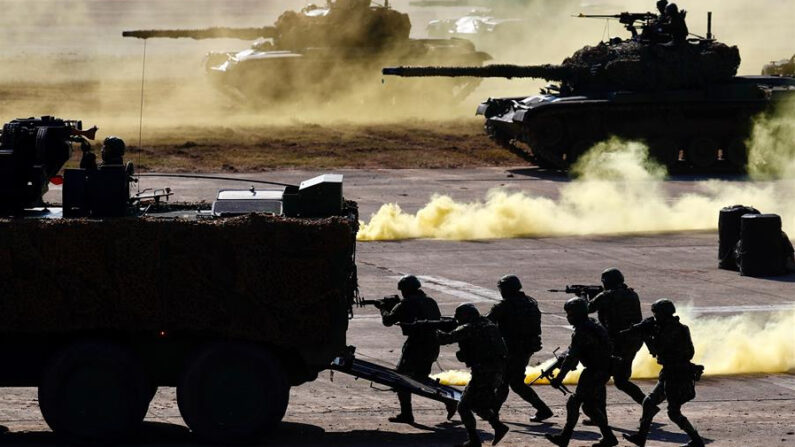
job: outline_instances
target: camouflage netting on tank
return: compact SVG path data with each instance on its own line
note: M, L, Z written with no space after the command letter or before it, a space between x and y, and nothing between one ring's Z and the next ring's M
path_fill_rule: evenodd
M56 333L87 330L147 331L155 334L162 329L172 334L188 332L214 336L260 341L286 348L310 346L339 337L343 344L348 313L355 287L354 249L357 224L355 204L349 203L352 218L298 219L258 215L203 221L146 217L103 221L76 219L46 220L0 220L0 315L0 331L22 333Z
M389 8L379 7L370 7L370 0L338 0L326 11L319 14L320 8L309 6L300 12L288 11L282 14L274 24L278 35L275 42L277 49L290 50L317 47L362 48L362 47L375 48L406 41L409 37L411 25L408 15Z
M564 61L563 65L571 68L574 75L570 82L575 91L591 90L595 88L605 88L611 90L661 90L703 87L713 82L726 81L735 75L740 64L739 48L712 41L705 41L695 44L675 45L649 44L629 40L615 43L601 43L595 46L586 46Z

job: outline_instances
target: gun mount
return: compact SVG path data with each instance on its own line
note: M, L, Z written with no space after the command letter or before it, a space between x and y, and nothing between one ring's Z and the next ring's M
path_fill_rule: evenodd
M672 171L723 172L743 171L747 163L747 146L755 115L771 109L786 98L795 97L795 78L764 76L736 76L741 61L739 48L713 40L710 29L707 38L674 39L660 44L655 30L650 38L639 36L624 40L617 38L578 50L559 64L524 66L510 65L385 67L382 74L406 77L470 77L537 78L553 82L536 95L488 99L479 105L476 113L486 119L485 129L492 140L544 168L566 170L594 145L613 136L645 143L652 157ZM625 14L610 16L634 25L638 21L651 22L654 14Z

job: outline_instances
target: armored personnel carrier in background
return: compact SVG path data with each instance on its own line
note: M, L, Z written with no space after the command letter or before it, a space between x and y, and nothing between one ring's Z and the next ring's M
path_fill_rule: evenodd
M653 30L656 15L623 13L614 16L631 29L637 21L643 22L630 40L615 39L583 48L557 65L524 66L494 65L479 67L386 67L383 74L413 77L443 76L465 77L537 78L555 82L534 96L487 99L478 108L476 113L486 118L485 130L498 143L517 149L517 143L528 147L527 155L539 166L565 170L593 145L612 136L647 142L652 156L671 168L687 166L706 172L722 166L732 170L743 170L747 163L746 141L751 133L753 116L770 109L786 98L795 98L795 79L766 76L735 76L741 61L738 48L718 42L708 33L706 38L691 38L679 44Z
M274 25L260 28L212 28L196 30L148 30L124 31L122 36L146 39L153 38L236 38L244 40L260 39L246 50L224 53L211 53L206 60L206 71L215 85L222 90L249 103L269 103L280 99L303 98L325 99L367 91L366 99L389 99L412 97L428 97L427 90L463 98L481 82L475 78L435 82L421 87L408 83L396 88L380 87L380 67L393 64L458 64L479 66L491 56L476 50L472 43L459 39L409 39L411 25L408 15L390 8L388 1L382 6L371 6L370 0L330 0L325 7L310 5L298 11L285 11ZM381 98L368 96L375 90Z
M772 61L768 64L764 66L762 71L762 75L769 76L795 76L795 54L790 59L786 59L777 61Z
M497 54L505 45L506 39L521 38L530 26L528 18L518 17L509 13L491 9L480 8L472 10L468 15L450 19L436 19L429 22L427 26L428 36L432 38L455 38L466 39L472 42L480 49L487 51L491 54Z
M355 257L358 205L343 198L342 175L326 174L295 185L272 183L268 189L220 190L210 209L198 204L168 204L169 188L131 194L131 186L143 176L123 161L123 145L103 146L102 163L97 164L89 142L97 129L82 130L82 122L46 117L18 119L3 125L0 141L0 276L2 283L0 331L0 387L38 387L39 405L44 419L57 434L71 443L97 445L132 441L159 386L176 386L179 412L198 439L225 445L256 442L282 419L287 408L290 388L315 379L319 371L331 369L440 401L453 410L462 393L429 380L425 383L405 377L393 370L356 359L345 337L354 304L359 302ZM62 185L62 204L45 204L42 199L50 182ZM61 169L70 157L73 144L83 151L80 168Z

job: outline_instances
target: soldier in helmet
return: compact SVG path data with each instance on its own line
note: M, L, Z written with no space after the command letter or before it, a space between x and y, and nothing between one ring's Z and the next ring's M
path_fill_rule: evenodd
M627 330L627 332L637 332L643 334L650 351L662 367L657 384L643 402L643 410L638 433L623 436L628 440L638 446L644 446L654 416L659 410L658 405L667 399L668 403L668 415L671 421L688 434L691 440L682 447L704 447L704 441L690 422L681 412L681 407L695 397L695 383L700 377L704 367L690 363L695 353L688 327L680 322L674 305L670 300L662 299L652 304L653 317Z
M499 420L499 414L495 410L497 402L496 392L501 385L505 371L505 364L507 349L497 326L487 318L482 316L473 304L462 304L455 310L456 329L448 333L437 331L440 344L458 343L460 349L456 356L471 369L471 378L464 391L458 406L458 411L467 431L468 439L461 447L476 447L482 444L476 428L475 414L488 421L495 432L492 445L497 444L510 429Z
M636 292L625 284L623 275L617 268L609 268L602 273L601 278L604 291L592 299L588 304L589 313L597 312L598 320L607 331L613 347L613 358L611 372L616 388L624 392L638 404L642 404L645 395L638 386L630 381L633 360L643 344L643 338L638 334L624 334L620 332L642 321L642 315L639 298ZM605 412L606 402L602 401L601 409Z
M552 387L560 387L568 372L575 369L578 363L582 363L584 367L579 379L576 390L568 399L566 406L567 416L565 426L559 434L546 434L547 439L557 446L563 447L567 446L579 417L580 407L600 429L603 438L594 447L616 446L618 442L608 424L607 417L600 406L605 392L605 387L610 375L610 364L611 346L607 331L598 323L588 317L588 302L582 298L572 298L564 304L568 322L574 327L571 344L562 362L559 373L551 382Z
M421 283L415 275L406 275L399 280L398 287L403 298L393 309L387 309L379 305L383 324L388 327L399 323L403 333L407 338L403 346L401 356L396 370L417 380L426 380L431 372L432 365L436 360L439 354L439 343L433 329L425 327L420 327L409 325L419 320L438 320L441 316L438 306L435 300L424 293L421 289ZM411 401L411 394L407 392L397 392L401 410L397 416L389 418L390 422L403 423L414 423Z
M514 275L505 275L498 282L498 288L503 300L494 305L486 317L497 325L507 347L508 355L504 379L498 394L497 411L508 397L509 388L536 409L536 414L531 417L531 421L539 422L549 418L553 415L552 411L540 398L531 387L525 384L525 370L532 354L541 350L541 314L536 300L522 292L522 285L518 277Z
M675 3L671 3L666 6L666 20L662 27L663 32L669 35L672 43L675 45L681 45L685 43L689 35L689 31L685 20L687 12L683 10L680 11L678 7Z
M114 136L110 136L104 139L101 152L102 165L123 165L123 158L125 151L125 144L122 139Z

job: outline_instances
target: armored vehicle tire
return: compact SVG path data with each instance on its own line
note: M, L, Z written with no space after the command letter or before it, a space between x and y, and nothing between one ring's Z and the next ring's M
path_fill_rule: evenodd
M130 351L117 344L101 341L85 341L69 345L54 357L45 372L38 390L39 404L44 419L56 434L71 442L86 443L103 443L130 439L140 428L148 408L148 384L141 365Z
M238 343L219 342L210 344L200 350L189 362L177 386L177 400L181 415L190 429L202 440L215 443L233 444L248 443L259 440L283 419L289 399L289 383L280 362L264 348L254 345Z

